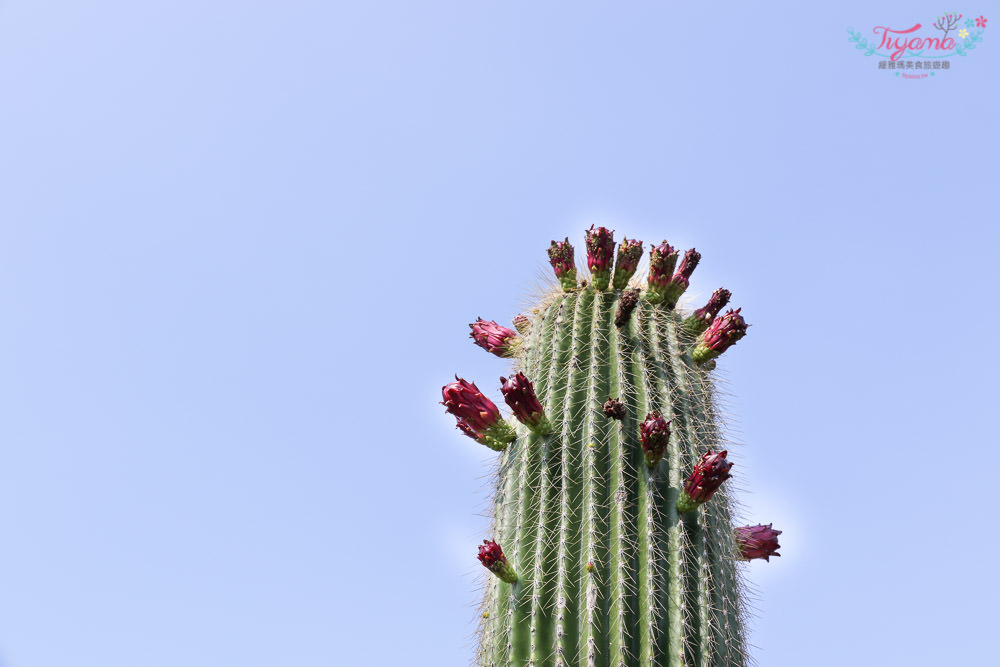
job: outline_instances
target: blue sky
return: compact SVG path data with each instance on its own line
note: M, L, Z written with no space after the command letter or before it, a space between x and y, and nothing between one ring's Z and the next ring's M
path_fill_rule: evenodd
M903 81L851 47L845 29L928 24L945 8L926 2L681 6L658 2L280 2L2 2L0 14L0 663L6 667L453 665L470 661L481 571L474 548L484 535L490 453L462 436L437 402L453 372L488 386L508 367L470 344L467 323L478 317L508 321L545 282L547 243L602 221L628 237L698 248L704 255L690 291L699 298L725 284L753 327L720 364L745 518L782 528L782 558L747 568L759 591L751 639L761 665L986 664L998 587L989 559L1000 547L992 510L997 314L997 49L988 5L951 8L991 20L980 48L930 80Z

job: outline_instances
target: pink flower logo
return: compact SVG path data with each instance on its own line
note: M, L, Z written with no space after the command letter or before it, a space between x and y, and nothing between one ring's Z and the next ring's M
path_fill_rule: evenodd
M987 19L985 17L981 16L975 19L976 26L981 28L985 28L987 23Z

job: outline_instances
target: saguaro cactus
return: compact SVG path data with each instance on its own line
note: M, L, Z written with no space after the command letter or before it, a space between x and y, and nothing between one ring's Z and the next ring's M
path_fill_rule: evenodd
M499 452L493 534L480 548L479 558L491 572L483 604L478 662L484 666L727 666L748 664L737 561L777 556L779 532L769 526L734 528L725 481L733 475L717 426L710 374L719 356L746 334L747 326L738 310L716 317L730 295L718 289L709 304L686 319L675 307L700 256L689 250L676 274L672 272L679 253L665 241L651 250L653 273L647 280L632 279L642 242L628 240L609 291L614 232L593 228L587 232L588 263L598 275L579 288L570 241L554 242L548 253L560 285L529 317L516 317L517 345L502 345L502 354L511 353L516 373L502 380L503 395L517 418L508 425L473 384L461 380L443 387L445 404L465 433ZM496 346L473 333L477 343L496 353ZM472 325L475 333L485 325L481 319Z

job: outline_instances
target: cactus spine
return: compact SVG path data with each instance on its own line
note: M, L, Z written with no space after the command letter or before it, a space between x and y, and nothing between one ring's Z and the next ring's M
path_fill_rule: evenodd
M707 344L661 294L639 301L623 322L618 303L628 291L599 289L608 285L610 262L587 262L600 268L602 280L579 289L566 258L568 240L552 260L564 291L552 294L528 322L520 319L515 368L534 383L534 391L550 426L547 433L512 421L517 437L500 451L494 512L495 550L516 575L514 582L490 576L483 606L478 662L482 665L622 667L747 665L737 561L748 556L733 531L730 496L719 486L729 475L725 455L704 456L721 449L708 366L696 363L691 351ZM654 432L669 435L659 459L646 457ZM745 333L745 323L740 331L720 330L725 343L712 349L717 355ZM524 395L513 399L504 381L504 396L520 420ZM700 460L714 461L716 469L699 476L688 477ZM776 536L771 545L755 544L754 558L775 555ZM604 253L614 252L609 231L601 229ZM463 416L446 398L446 404L462 424ZM760 531L741 533L747 539L763 535Z

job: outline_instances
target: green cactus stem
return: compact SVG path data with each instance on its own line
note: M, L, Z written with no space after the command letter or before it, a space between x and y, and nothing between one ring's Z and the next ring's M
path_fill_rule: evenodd
M516 351L513 394L533 384L532 401L520 393L511 408L517 413L544 414L552 429L544 434L522 420L512 425L517 437L499 454L492 542L485 543L487 562L499 551L517 577L489 577L483 604L477 662L482 666L581 667L731 667L749 664L744 630L745 616L738 562L775 554L778 532L761 526L734 529L731 499L723 482L729 470L717 421L711 374L691 355L696 342L684 331L684 315L668 307L663 296L636 300L622 319L621 301L628 292L575 288L571 290L551 293L535 311ZM657 250L676 259L678 254L665 243ZM667 270L668 257L659 263L659 270Z

